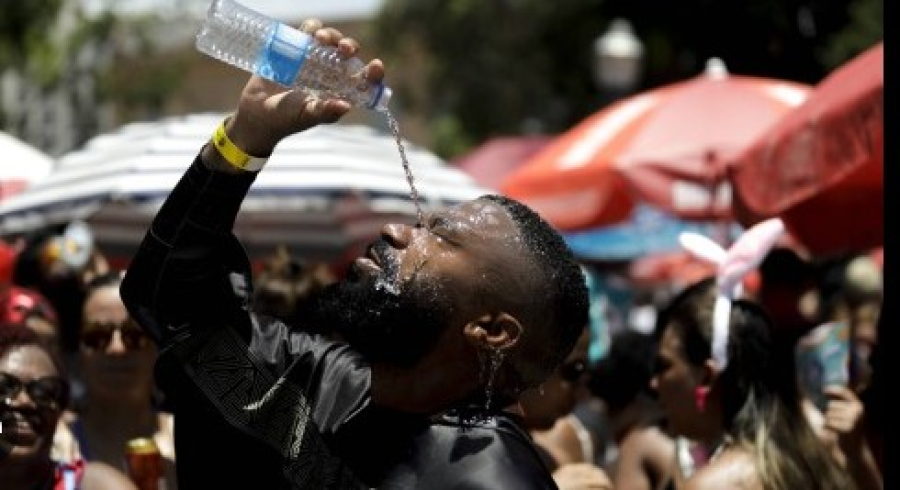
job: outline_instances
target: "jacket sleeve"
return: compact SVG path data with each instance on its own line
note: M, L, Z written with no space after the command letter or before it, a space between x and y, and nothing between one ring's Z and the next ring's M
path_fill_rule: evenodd
M149 228L123 279L121 295L132 316L158 344L159 352L156 369L157 381L180 424L190 424L195 418L210 416L197 410L197 395L210 403L220 420L276 449L288 466L307 467L310 452L322 455L322 467L338 473L344 472L323 447L321 437L328 439L369 404L371 371L368 364L348 346L290 328L281 321L255 314L251 307L252 287L250 261L232 231L239 209L255 178L255 173L230 174L209 170L198 156L167 198Z
M250 263L231 231L242 202L255 178L256 173L232 174L211 171L205 167L198 156L169 195L151 225L129 266L121 287L122 298L132 315L163 350L186 329L215 324L215 319L246 317L249 302ZM246 325L246 318L240 323Z

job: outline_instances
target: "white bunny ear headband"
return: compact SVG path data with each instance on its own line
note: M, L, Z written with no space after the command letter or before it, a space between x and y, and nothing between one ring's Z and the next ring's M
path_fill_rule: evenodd
M783 222L776 217L757 224L746 230L727 251L719 244L703 235L692 232L682 232L679 237L679 242L683 248L696 257L717 266L717 283L718 295L714 306L712 332L712 356L721 372L728 364L727 345L728 347L729 324L732 302L741 292L741 284L745 275L757 267L775 244L785 229Z

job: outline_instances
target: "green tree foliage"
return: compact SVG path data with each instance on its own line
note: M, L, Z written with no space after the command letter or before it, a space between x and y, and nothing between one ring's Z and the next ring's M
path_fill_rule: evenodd
M41 80L46 81L58 73L59 51L55 49L54 28L63 0L22 1L18 0L0 0L0 63L0 70L10 68L22 72L28 70L40 76Z
M836 67L860 53L883 39L883 22L884 16L882 0L857 0L851 4L849 9L850 17L850 22L840 30L822 50L821 59L824 65L830 69Z
M639 89L646 89L698 75L709 57L721 57L732 73L779 78L814 83L826 75L829 69L882 37L880 18L883 0L685 0L677 2L654 0L490 0L388 0L377 21L374 35L391 69L389 74L399 108L423 113L434 126L432 148L449 158L475 143L496 135L522 133L533 127L548 133L563 131L610 100L593 83L591 72L593 42L617 16L629 19L645 45L644 76Z
M9 70L23 78L30 90L37 90L49 100L52 94L61 94L67 98L73 118L72 124L77 146L96 134L100 127L100 107L106 103L114 103L119 113L138 117L159 116L170 94L179 87L184 70L184 56L159 56L150 34L164 20L154 15L140 17L122 18L108 10L88 18L69 0L0 0L0 73ZM0 106L0 127L17 135L28 122L21 118L14 122L9 111ZM90 87L91 93L85 95L83 87ZM92 83L79 83L90 77Z
M116 44L120 48L115 50L111 68L100 75L101 98L115 102L121 117L125 120L140 119L153 119L160 116L164 111L164 106L170 95L180 87L188 61L193 52L186 50L179 52L161 52L154 42L152 33L157 25L165 21L154 15L130 18L126 23L121 22ZM123 49L126 44L129 48Z
M391 79L398 102L411 110L424 112L435 124L434 150L446 154L492 134L519 132L531 120L558 127L571 121L573 114L568 102L589 100L593 91L590 80L589 45L581 41L602 28L600 19L590 19L597 3L571 2L563 9L558 3L539 0L446 0L388 0L378 21L378 44L389 53L385 57L395 73L404 72L409 78ZM410 53L421 50L427 55L419 59ZM558 27L569 24L568 33ZM566 76L549 76L554 73Z

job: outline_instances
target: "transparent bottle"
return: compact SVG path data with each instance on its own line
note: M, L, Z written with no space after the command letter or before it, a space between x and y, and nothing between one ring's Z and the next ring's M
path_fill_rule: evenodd
M203 26L196 38L196 48L207 55L287 87L300 88L317 95L341 98L356 106L385 111L392 94L391 89L382 83L372 85L364 77L365 63L358 58L342 59L334 46L321 46L309 35L230 0L214 0L210 6Z

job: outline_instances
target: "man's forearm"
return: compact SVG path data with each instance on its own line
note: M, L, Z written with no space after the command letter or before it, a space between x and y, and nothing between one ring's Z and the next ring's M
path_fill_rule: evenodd
M158 342L165 326L158 324L172 321L186 305L182 303L188 299L176 292L193 291L189 296L198 300L205 283L214 283L216 274L222 275L216 250L224 246L244 198L255 177L253 173L210 170L216 163L216 150L207 144L169 195L154 219L138 251L130 264L121 289L123 299L131 312Z

